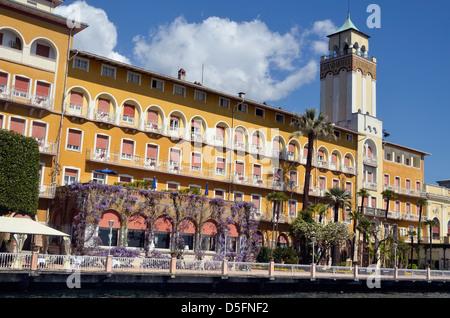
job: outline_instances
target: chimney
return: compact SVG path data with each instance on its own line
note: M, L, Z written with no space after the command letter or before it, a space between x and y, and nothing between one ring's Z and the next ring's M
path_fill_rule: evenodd
M186 80L186 72L182 67L178 72L178 79L181 80Z

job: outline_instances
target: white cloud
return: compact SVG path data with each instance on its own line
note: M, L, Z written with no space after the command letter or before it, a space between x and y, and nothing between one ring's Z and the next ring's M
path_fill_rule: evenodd
M184 18L180 17L169 24L160 27L152 32L146 37L141 35L135 37L134 53L137 61L145 68L165 74L175 76L179 68L184 68L187 73L187 80L200 82L202 78L202 64L204 64L204 85L233 94L243 91L249 98L261 101L276 101L288 96L291 92L314 80L318 73L317 56L312 57L310 61L304 61L303 46L306 42L305 37L311 36L316 37L329 30L330 24L326 21L320 21L314 24L313 29L300 34L295 27L285 34L281 34L269 30L265 23L259 20L240 23L216 17L210 17L199 23L188 23ZM309 50L315 53L324 51L324 46L319 40L316 44L309 44Z
M96 54L122 62L126 63L130 63L129 59L122 55L114 51L117 44L117 27L109 20L105 11L101 9L88 5L85 1L77 1L67 6L62 5L55 8L55 13L67 17L71 17L77 20L88 24L90 26L76 35L75 35L73 48L86 51Z

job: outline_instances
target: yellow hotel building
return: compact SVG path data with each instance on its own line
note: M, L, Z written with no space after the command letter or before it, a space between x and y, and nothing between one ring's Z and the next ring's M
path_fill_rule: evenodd
M204 192L208 186L209 196L230 201L248 201L254 204L266 245L271 239L272 206L264 199L269 192L282 191L290 198L284 205L280 218L278 244L293 245L288 233L290 224L301 211L306 157L307 137L291 138L293 129L290 125L295 114L282 109L246 99L244 93L231 94L186 81L186 70L180 69L177 76L164 75L86 52L72 49L73 36L88 26L84 24L67 24L65 18L52 13L53 6L62 2L38 0L30 1L0 0L0 108L1 128L14 130L39 140L41 152L41 188L39 211L35 219L70 233L72 216L61 216L54 201L56 187L77 182L85 183L91 181L108 184L157 179L157 190L173 190L197 187ZM363 187L369 190L370 196L365 203L364 214L377 225L384 226L384 202L381 193L384 189L393 189L399 197L390 204L387 224L400 229L418 225L416 201L427 196L423 189L425 152L383 141L382 121L376 117L376 59L368 55L369 37L358 30L349 18L342 28L330 37L330 55L321 58L321 109L335 125L336 141L316 140L310 193L310 202L321 203L327 189L337 186L347 189L352 195L352 209L356 210L359 203L356 192ZM338 220L352 224L347 210ZM117 175L95 172L105 168L115 171ZM333 220L331 208L326 219Z

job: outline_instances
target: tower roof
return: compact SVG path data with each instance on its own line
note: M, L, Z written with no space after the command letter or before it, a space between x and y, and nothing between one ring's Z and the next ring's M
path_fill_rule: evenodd
M352 21L351 21L350 17L350 13L348 13L348 16L346 21L342 27L335 33L337 33L350 29L355 29L355 30L359 31Z
M350 15L350 13L348 13L347 19L340 29L339 29L334 33L328 36L329 37L334 36L332 35L338 34L345 31L349 30L353 30L362 35L368 38L370 38L371 37L367 35L360 31L351 20Z

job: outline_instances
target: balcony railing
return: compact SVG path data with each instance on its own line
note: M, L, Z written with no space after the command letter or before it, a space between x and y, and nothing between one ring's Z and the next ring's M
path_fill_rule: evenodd
M304 186L301 184L292 184L283 180L274 181L272 176L265 175L241 174L237 174L233 171L231 174L223 169L219 169L213 164L203 164L198 167L193 167L187 163L175 162L167 160L161 161L154 159L147 158L136 155L128 155L125 157L118 153L111 153L102 149L86 149L86 160L101 163L107 163L113 165L127 167L132 167L137 169L150 170L165 173L175 174L205 179L211 179L225 182L229 182L242 185L282 191L288 191L302 194ZM318 187L310 187L309 194L314 196L323 197L327 189L322 189Z
M399 220L418 222L419 220L419 216L420 215L409 212L399 211L390 211L389 209L387 216L388 219ZM360 207L360 211L362 210L363 214L367 216L379 217L383 218L386 217L386 210L373 207L369 207L365 206L364 207ZM426 215L422 215L421 222L425 222L427 219Z
M421 191L408 188L396 187L397 186L384 185L384 189L393 191L397 194L399 194L417 197L424 198L426 198L426 192Z
M51 199L55 197L56 186L54 185L41 185L39 189L39 197L42 198L49 198Z
M40 140L36 138L35 138L38 142L39 149L40 153L44 154L55 155L57 154L57 143Z
M53 110L54 104L54 100L48 97L30 94L30 93L17 90L13 88L9 91L4 85L0 85L0 99L4 99L6 100L19 102L34 106L42 109Z

